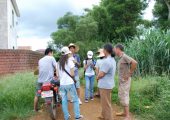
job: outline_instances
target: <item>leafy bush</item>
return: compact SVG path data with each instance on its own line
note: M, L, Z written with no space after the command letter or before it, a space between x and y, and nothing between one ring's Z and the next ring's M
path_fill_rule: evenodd
M27 117L32 114L33 106L33 101L35 90L35 83L36 77L33 76L33 73L19 73L14 75L10 75L7 77L1 78L0 83L0 119L3 120L10 120L19 119L23 119L26 117Z

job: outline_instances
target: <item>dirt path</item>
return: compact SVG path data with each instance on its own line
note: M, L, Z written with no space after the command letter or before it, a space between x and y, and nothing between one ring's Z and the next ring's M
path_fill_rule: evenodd
M100 116L101 109L100 106L100 99L96 98L95 97L94 101L89 101L89 103L84 103L80 106L81 108L81 113L84 117L84 119L82 120L100 120L96 117ZM36 115L29 119L30 120L52 120L48 117L50 116L44 111L41 112L36 114ZM114 104L113 103L113 108L114 120L123 120L123 118L121 117L117 117L115 116L115 112L120 110L120 107ZM61 105L57 111L58 115L56 119L57 120L64 120L63 118L63 114L61 109ZM70 120L74 120L73 117L74 119L74 115L72 111L73 106L70 102L69 106L69 110L72 117L72 119ZM83 101L84 95L84 90L82 87L81 94L81 98ZM131 114L132 120L135 120L132 115Z

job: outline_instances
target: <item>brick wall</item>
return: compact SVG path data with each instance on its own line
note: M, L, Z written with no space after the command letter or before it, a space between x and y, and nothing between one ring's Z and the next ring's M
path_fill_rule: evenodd
M1 48L0 53L0 75L5 74L12 73L20 71L24 71L31 70L35 69L38 65L38 60L43 57L43 54L41 54L37 52L26 50L2 50Z

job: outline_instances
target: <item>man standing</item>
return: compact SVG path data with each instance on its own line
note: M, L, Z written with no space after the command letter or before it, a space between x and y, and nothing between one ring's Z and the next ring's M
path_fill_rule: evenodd
M120 59L118 63L118 67L119 83L119 88L118 93L121 105L124 107L124 112L122 113L116 113L117 116L125 116L125 120L130 120L129 111L129 94L131 83L131 77L133 73L137 66L137 62L135 60L124 53L124 46L120 44L118 44L114 47L114 51L115 53Z
M103 59L101 67L99 71L99 73L97 77L98 82L98 86L100 94L101 102L102 112L100 117L98 118L100 119L109 120L113 120L112 108L111 99L111 94L112 90L115 86L114 77L115 77L116 65L115 59L111 56L113 52L113 48L111 44L106 44L104 47L104 53L106 58Z
M54 80L54 70L56 70L57 66L57 64L55 58L53 56L53 52L51 48L47 48L45 51L45 56L39 60L38 64L38 68L39 74L37 83L36 88L36 94L34 100L34 111L38 111L38 103L39 97L42 95L38 93L38 90L40 90L43 83L48 82L53 82Z
M80 58L78 54L75 53L78 52L78 48L75 44L71 43L70 42L69 46L68 46L73 55L73 59L74 57L73 61L75 65L75 72L74 70L75 74L74 72L75 76L75 80L77 81L76 84L76 88L79 99L79 103L81 106L82 103L80 99L80 83L79 74L78 70L81 65Z

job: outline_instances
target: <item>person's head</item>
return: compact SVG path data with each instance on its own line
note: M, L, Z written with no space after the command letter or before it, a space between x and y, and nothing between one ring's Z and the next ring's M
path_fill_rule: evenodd
M92 51L88 51L87 54L87 59L92 59L93 57L93 52Z
M104 46L104 50L103 51L106 57L113 54L113 48L111 44L105 44Z
M117 55L115 56L121 56L124 51L124 46L121 44L117 44L116 46L115 44L114 50L115 54Z
M47 48L45 51L45 55L52 56L53 56L53 50L51 48Z
M105 57L104 50L103 49L99 49L97 53L99 55L97 57L101 59L103 59Z
M70 51L74 54L75 54L77 50L77 46L75 44L71 43L70 42L69 46L68 46Z
M73 56L72 55L72 52L70 51L68 47L64 47L61 49L61 53L62 55L59 61L59 63L60 69L64 70L65 69L65 65L68 61L69 57Z

